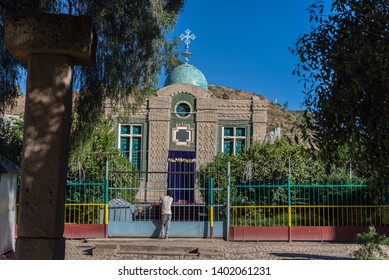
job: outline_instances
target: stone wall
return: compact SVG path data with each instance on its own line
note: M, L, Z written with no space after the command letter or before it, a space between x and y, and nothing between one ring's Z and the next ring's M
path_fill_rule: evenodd
M218 134L220 122L225 122L246 121L252 125L252 139L249 140L251 144L256 142L265 140L267 133L267 117L268 101L254 95L248 100L225 100L214 97L212 93L194 85L179 84L181 85L173 85L160 89L155 96L151 96L145 105L141 106L139 111L133 117L134 119L147 118L148 126L148 141L147 166L149 172L167 172L167 161L171 129L173 101L174 97L181 93L191 94L195 99L194 112L196 125L195 138L196 144L197 168L212 161L218 150L220 150L220 136ZM149 174L148 183L162 181L166 176ZM186 123L185 118L181 124Z
M148 117L149 126L148 157L148 172L167 172L167 161L169 144L170 122L170 111L171 97L156 97L151 97L148 101L149 108ZM163 180L166 175L156 174L149 174L148 181L154 182Z

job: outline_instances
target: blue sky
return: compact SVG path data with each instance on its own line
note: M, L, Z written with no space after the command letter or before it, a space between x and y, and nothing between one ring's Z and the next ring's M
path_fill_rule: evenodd
M273 101L277 92L278 101L282 106L288 100L288 108L292 110L302 109L303 96L302 85L298 81L298 77L293 75L292 72L297 62L297 58L290 53L289 49L296 41L299 35L309 32L309 15L306 8L316 0L280 0L276 1L260 0L233 1L228 0L188 0L173 33L177 37L189 28L197 37L189 46L193 55L190 59L190 63L197 67L206 77L209 83L244 90L261 94ZM324 0L325 5L329 7L331 0ZM184 51L184 43L179 50ZM165 78L161 77L161 86Z

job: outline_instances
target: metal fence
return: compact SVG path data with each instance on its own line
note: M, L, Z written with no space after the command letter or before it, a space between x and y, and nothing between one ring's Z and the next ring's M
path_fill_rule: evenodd
M231 226L366 226L373 225L378 226L389 225L389 205L383 201L384 204L378 204L374 201L375 197L372 195L364 182L350 184L346 184L338 182L332 183L294 183L289 180L287 182L281 183L275 183L251 182L250 184L231 186ZM380 192L389 193L386 188Z
M77 180L71 179L67 182L65 209L65 224L100 224L107 223L105 217L107 217L107 181L102 179L100 180L84 178L82 181Z
M217 176L218 174L207 172L147 172L116 170L111 170L111 175L116 180L110 180L108 190L109 204L109 208L112 212L115 210L130 208L131 215L126 218L135 221L153 221L160 220L160 200L166 193L168 189L174 193L174 199L172 207L172 221L204 221L210 219L210 207L213 207L213 218L215 221L224 220L223 211L225 208L225 203L213 195L214 192L222 192L223 188L218 187L213 184L212 176ZM167 177L172 174L176 174L179 173L183 175L193 176L194 183L190 187L184 181L180 187L172 187L168 188ZM110 216L110 220L124 219L122 215ZM148 181L149 177L158 178L158 181Z
M124 170L110 170L105 179L98 180L85 178L78 180L68 178L65 208L65 224L100 224L112 221L160 221L160 198L166 195L167 187L166 179L169 173L165 172L142 172L122 169ZM172 221L207 221L212 217L213 222L225 220L225 201L219 196L212 194L226 191L214 184L213 175L217 177L218 173L204 172L193 172L195 180L194 187L190 189L184 184L179 188L168 188L180 196L180 200L174 200L172 207ZM147 182L148 176L158 176L160 180L156 182ZM184 198L193 196L193 201Z
M364 182L343 183L339 182L311 182L305 183L288 181L284 182L264 182L252 180L243 184L230 186L229 174L223 170L201 170L193 173L194 177L194 187L190 190L184 183L181 187L171 188L176 193L182 193L183 198L191 191L194 201L179 200L174 202L173 207L172 221L181 222L194 222L207 221L211 223L221 221L227 221L227 226L261 226L265 227L288 226L334 226L338 227L381 226L389 226L389 187L383 187L379 191L386 199L377 202ZM159 199L166 193L168 172L141 172L127 168L122 169L111 167L104 178L99 180L84 178L80 179L68 178L65 206L65 224L107 224L113 221L147 222L160 220L160 212Z
M373 204L373 197L369 194L366 184L343 184L339 183L323 184L295 184L286 182L285 183L238 185L231 187L230 197L230 226L363 226L374 225L379 226L389 224L389 206ZM65 223L72 224L91 224L108 223L108 218L112 221L124 220L133 221L155 221L160 219L159 198L166 194L166 188L159 188L147 187L139 181L139 187L128 185L123 182L112 187L112 182L102 181L72 181L68 182L65 210ZM204 173L197 173L197 187L193 190L195 199L193 203L182 201L173 204L172 221L203 221L209 219L212 205L212 216L215 222L226 219L226 189L212 185L212 181L205 184ZM172 191L188 192L188 188L176 188Z

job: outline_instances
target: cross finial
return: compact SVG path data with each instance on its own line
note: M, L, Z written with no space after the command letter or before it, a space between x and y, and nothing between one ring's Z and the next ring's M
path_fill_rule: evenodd
M185 41L184 41L186 44L186 49L190 48L189 47L189 43L190 44L192 39L192 41L197 37L193 34L190 35L191 31L192 30L187 29L185 32L185 35L183 34L180 35L181 40L183 41L185 38Z
M185 34L181 34L180 36L181 40L185 42L186 46L185 47L186 51L181 54L185 57L185 63L187 64L189 61L189 56L192 56L192 53L189 52L189 44L197 37L193 34L191 34L191 30L187 29L185 32Z

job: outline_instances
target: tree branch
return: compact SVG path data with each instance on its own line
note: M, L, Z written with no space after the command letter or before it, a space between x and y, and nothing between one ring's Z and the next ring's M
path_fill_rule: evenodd
M6 11L10 10L8 6L2 1L0 1L0 10L6 10Z
M68 14L71 15L72 14L73 6L72 0L67 0L69 9L68 10Z

